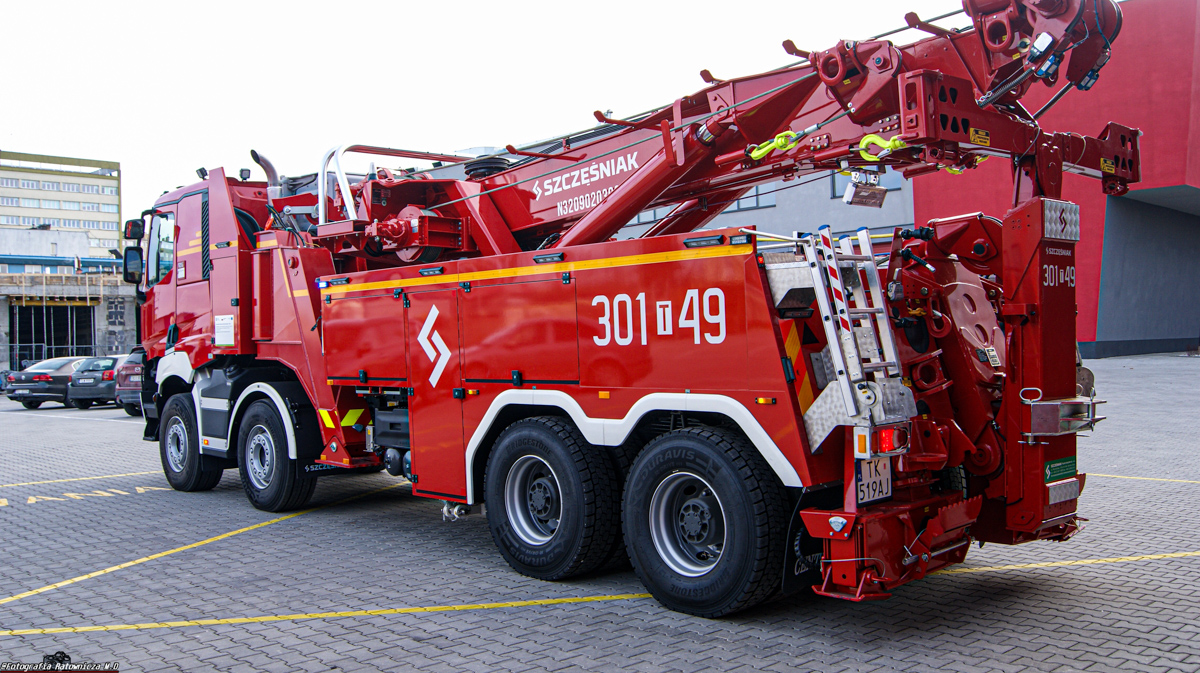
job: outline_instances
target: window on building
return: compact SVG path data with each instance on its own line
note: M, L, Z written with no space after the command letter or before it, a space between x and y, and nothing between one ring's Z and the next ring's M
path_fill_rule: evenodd
M109 186L105 186L101 188L101 193L107 195L117 195L118 191L117 187Z
M896 191L902 189L904 181L902 175L898 172L893 170L889 167L885 167L885 171L880 177L880 186L884 187L890 191ZM851 180L851 176L834 172L831 179L831 198L843 198L845 191Z
M81 189L82 193L97 194L99 193L99 186L92 184L82 184Z
M16 197L0 197L0 206L16 207L20 205L20 199Z
M83 222L85 227L91 229L99 229L101 224L99 221L91 220L84 220Z
M732 212L750 210L762 208L775 207L776 203L774 191L775 187L775 183L769 183L760 185L754 187L735 203L726 208L724 212Z
M56 200L40 200L40 207L44 209L60 209L60 202Z
M67 192L71 192L78 193L80 190L80 185L77 183L61 183L62 191Z
M15 178L0 178L0 187L11 188L18 188L20 184L19 180Z
M20 198L20 206L28 208L40 208L40 201L37 199L32 199Z
M21 217L21 224L25 226L37 226L40 222L40 218L36 217Z
M108 230L115 231L119 230L118 223L114 222L103 222L103 229Z
M55 266L43 266L43 272L47 274L57 274L59 267Z
M71 201L60 201L61 209L68 210L80 210L80 203Z
M57 218L40 218L40 224L45 225L49 225L53 227L57 227L61 225L61 219Z
M42 181L40 184L40 189L47 191L59 191L59 182L54 182Z
M20 217L16 216L0 215L0 224L5 225L20 225Z
M8 273L25 273L25 266L20 264L8 264Z
M81 202L81 211L100 212L100 204L85 202Z
M115 204L100 204L100 211L108 213L118 213L118 206Z
M20 183L21 188L26 189L39 189L39 182L35 180L21 180Z
M62 222L64 227L69 228L79 228L81 225L81 220L75 219L64 219Z

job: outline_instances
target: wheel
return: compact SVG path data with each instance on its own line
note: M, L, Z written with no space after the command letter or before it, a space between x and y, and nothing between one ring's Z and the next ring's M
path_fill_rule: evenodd
M92 400L73 400L72 403L75 408L82 410L87 410L93 405L94 401Z
M238 434L237 444L239 472L244 490L251 503L260 510L277 512L300 508L310 500L316 484L316 478L310 475L298 476L294 460L289 458L287 439L282 421L274 405L265 399L251 404L242 418Z
M633 464L624 494L623 524L626 547L639 578L659 602L671 609L703 617L718 617L751 607L769 598L781 585L788 524L785 493L760 453L735 434L710 428L687 428L666 433L650 443Z
M189 394L178 394L170 397L164 408L161 420L160 441L160 457L167 480L175 490L190 492L212 490L222 477L223 470L202 470L200 464L198 429L193 400Z
M138 417L142 416L141 410L139 406L134 404L124 404L122 406L124 410L129 416Z
M23 401L21 403L24 408L30 410L34 410L40 407L42 403L41 401Z
M604 448L589 444L572 424L557 417L534 417L511 424L499 437L489 458L485 476L485 491L488 523L494 540L508 563L521 574L545 580L557 580L593 571L609 559L614 540L619 536L619 509L614 465Z

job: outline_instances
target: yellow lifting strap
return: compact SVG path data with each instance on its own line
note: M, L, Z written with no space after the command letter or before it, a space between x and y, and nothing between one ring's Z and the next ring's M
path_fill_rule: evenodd
M751 159L756 161L762 159L776 149L783 151L789 150L795 147L803 136L792 131L786 131L779 134L772 140L762 144L756 145L750 145L748 148L748 155Z
M872 145L879 147L882 151L887 153L907 147L907 145L896 135L888 141L876 134L868 134L861 139L859 145L859 153L862 158L867 161L879 161L881 156L873 155L867 151L867 148Z

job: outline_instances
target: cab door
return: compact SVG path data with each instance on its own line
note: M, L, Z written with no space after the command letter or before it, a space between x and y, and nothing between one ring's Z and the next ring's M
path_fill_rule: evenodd
M411 394L409 400L411 456L414 494L466 502L466 478L462 407L462 384L458 314L458 289L407 293L410 306L406 310L406 328L409 341L408 353Z
M145 290L146 300L143 306L143 339L147 350L148 358L161 357L167 348L172 347L177 339L177 331L174 327L175 321L175 244L177 237L175 205L157 207L151 222L147 247L147 267L145 277Z
M209 214L208 191L186 195L175 207L177 236L174 259L175 303L175 321L179 348L194 356L194 361L204 361L206 352L211 348L212 324L212 303L209 294L209 279L211 268L209 233Z

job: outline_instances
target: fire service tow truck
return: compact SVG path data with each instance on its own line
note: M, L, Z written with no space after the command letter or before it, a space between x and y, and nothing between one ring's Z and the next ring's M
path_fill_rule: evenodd
M123 233L143 246L126 248L125 279L140 284L146 439L158 441L165 475L178 491L211 490L227 469L237 469L251 504L269 512L301 507L324 472L382 470L411 481L412 494L442 501L448 519L484 508L499 552L521 574L552 581L630 563L653 596L672 609L712 618L802 589L854 601L886 598L897 587L963 560L972 541L1006 544L1068 539L1079 530L1076 433L1097 423L1097 401L1076 360L1074 254L1080 231L1079 207L1060 198L1065 171L1095 178L1106 194L1121 195L1139 178L1139 131L1111 122L1095 137L1044 130L1020 99L1035 84L1057 89L1051 102L1094 85L1122 25L1114 0L963 0L972 28L950 31L909 13L907 23L928 36L904 47L878 37L811 52L783 44L800 62L765 73L723 81L704 70L705 89L647 113L617 120L597 111L598 126L579 133L476 158L350 144L327 151L314 174L286 178L256 152L265 182L199 169L200 182L165 194ZM874 243L866 229L841 237L797 211L794 236L705 226L755 186L852 174L847 202L878 206L885 167L905 175L968 171L992 156L1012 163L1012 210L934 220ZM651 208L670 212L632 238L626 225ZM343 170L349 153L372 157L365 174ZM384 168L411 160L429 168Z

